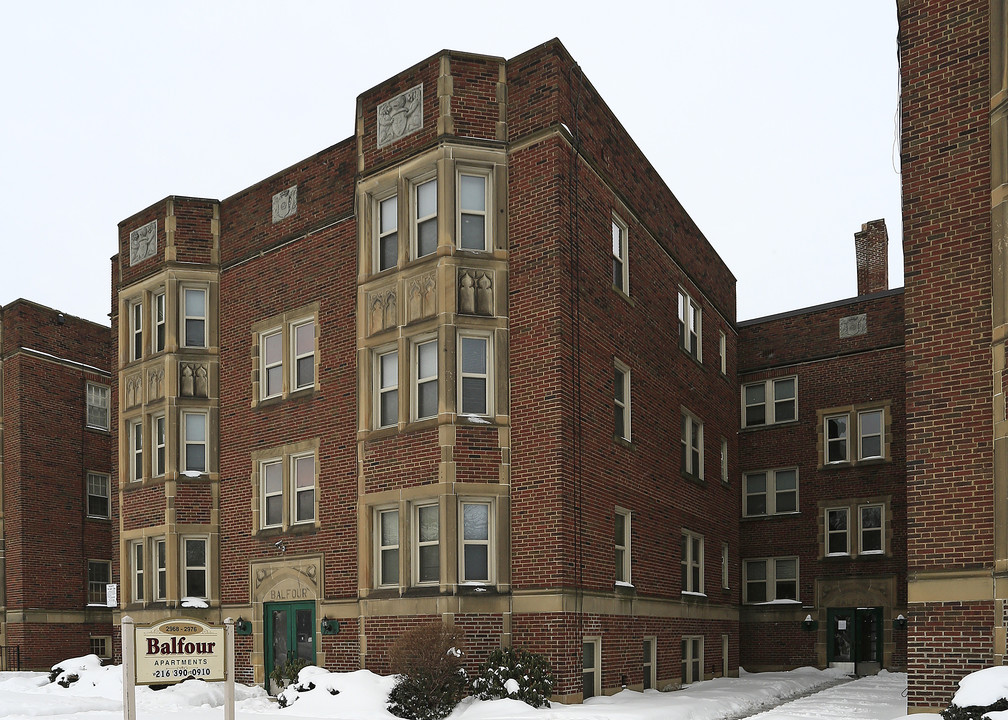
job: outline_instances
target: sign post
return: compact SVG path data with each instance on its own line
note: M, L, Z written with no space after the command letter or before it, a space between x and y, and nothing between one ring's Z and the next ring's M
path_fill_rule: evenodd
M123 616L121 621L122 633L123 661L122 669L123 673L123 698L124 720L136 720L135 689L134 651L135 637L135 628L133 619L129 616Z

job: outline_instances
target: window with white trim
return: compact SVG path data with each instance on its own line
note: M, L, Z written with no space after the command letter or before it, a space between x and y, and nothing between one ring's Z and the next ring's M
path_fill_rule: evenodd
M631 441L631 371L627 366L618 360L614 360L614 433L616 437L627 441Z
M461 501L460 506L462 531L460 535L460 581L466 583L489 583L493 581L492 548L493 528L492 503L488 501Z
M291 458L292 488L292 505L291 510L292 524L310 523L315 521L316 513L315 508L316 482L315 459L314 453L295 456Z
M722 482L726 484L729 482L728 465L728 447L726 438L721 438L720 443L720 460L721 478Z
M773 558L750 559L743 561L743 601L747 603L759 603L777 600L798 600L798 557L777 557Z
M395 267L398 262L398 199L396 194L376 200L377 230L377 236L375 246L375 266L378 272Z
M141 301L136 301L130 305L130 360L138 360L142 358L143 354L143 306Z
M849 531L849 508L845 507L838 508L826 508L825 513L825 539L827 556L850 556Z
M845 414L829 415L824 418L824 431L826 440L825 457L825 464L847 462L849 458L848 435L848 427L849 415Z
M256 331L258 336L258 376L259 380L258 399L264 400L282 397L316 387L316 324L314 316L307 317L301 312L295 311L293 319L285 315L263 323L266 327Z
M413 505L414 546L413 569L416 584L437 584L440 580L440 531L439 508L437 503Z
M704 544L704 537L687 530L683 530L681 538L681 591L685 593L704 594L703 572L704 556L703 550Z
M130 542L130 555L132 566L132 600L135 602L142 602L145 597L145 580L144 576L145 558L146 548L143 540Z
M261 499L261 507L262 527L265 528L282 526L284 505L283 498L283 459L275 459L260 463Z
M697 360L702 362L701 332L702 324L702 315L700 305L681 288L678 293L678 308L679 342L680 346Z
M165 601L167 594L167 566L166 541L164 537L152 539L151 543L152 553L152 599L155 601Z
M143 478L143 424L139 421L133 421L129 423L130 451L130 481L141 481Z
M652 636L642 638L642 652L643 690L654 689L656 684L656 637Z
M282 330L278 329L261 335L262 353L262 399L278 397L282 394L283 378L283 337Z
M189 348L203 348L207 346L207 290L203 288L183 287L182 292L182 328L183 346Z
M399 383L398 350L384 351L375 354L374 376L375 384L375 416L377 420L376 427L392 427L397 425L399 417L398 388Z
M617 584L631 584L631 512L617 507L614 513L614 560L616 579Z
M111 582L111 562L104 560L89 560L87 564L88 581L87 590L87 604L105 606L107 602L106 599L106 585Z
M259 459L258 465L259 529L281 528L286 529L292 526L316 522L316 500L317 474L315 452L294 452L294 445L277 451L278 455Z
M152 477L158 477L164 475L166 470L166 420L164 415L157 415L152 418Z
M376 545L376 585L381 586L399 586L399 513L397 509L377 509L375 516L375 523L377 540Z
M412 200L413 218L414 258L420 258L436 252L438 241L437 204L437 178L433 177L416 182L412 186L413 196Z
M798 486L797 467L747 472L743 477L743 516L747 517L791 513L798 512Z
M107 636L89 636L89 645L90 653L104 659L110 659L112 656L112 637Z
M719 331L719 351L720 371L722 375L726 375L727 369L726 335L723 331Z
M183 565L182 569L183 597L208 598L208 564L207 539L202 537L183 537L182 542L182 553Z
M702 480L704 476L703 437L703 422L683 409L681 417L681 468L684 473Z
M884 449L883 436L883 426L884 412L880 409L858 412L859 460L882 458Z
M797 377L787 377L744 384L742 388L742 408L743 412L742 427L755 427L793 421L797 419Z
M628 245L628 225L616 216L612 215L612 282L614 287L629 296Z
M722 579L722 589L729 589L729 544L723 541L722 546L721 571Z
M422 342L414 343L413 348L414 361L413 366L413 418L417 420L437 416L438 410L438 343L436 338Z
M207 453L208 441L208 415L203 412L187 412L182 412L182 435L184 439L181 463L183 472L194 473L204 473L208 471Z
M489 223L490 215L488 211L489 203L490 170L466 168L459 170L457 175L458 209L458 248L465 250L486 251L488 247Z
M102 473L86 472L87 498L87 516L94 518L110 518L110 475Z
M703 680L703 660L704 638L700 636L684 636L681 641L682 671L681 683L684 685Z
M161 352L165 349L166 335L166 297L163 290L153 294L152 305L153 352Z
M584 638L583 643L583 670L582 674L583 682L582 692L584 700L601 694L601 638Z
M315 321L310 319L291 323L291 331L292 339L291 346L293 375L292 392L314 387L315 381Z
M480 334L460 333L458 350L460 414L485 416L491 414L491 345L489 336Z
M104 430L109 430L109 386L88 382L86 386L86 427Z
M859 550L861 554L881 554L885 553L884 532L884 505L880 504L860 505L858 509L859 517L859 535L860 539Z

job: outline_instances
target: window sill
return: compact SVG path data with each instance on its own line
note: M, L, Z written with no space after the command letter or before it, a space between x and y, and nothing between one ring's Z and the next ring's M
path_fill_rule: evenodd
M705 600L709 597L704 593L700 592L688 591L681 591L681 595L684 599Z
M635 307L636 303L634 299L630 296L622 289L613 284L611 287L614 293L615 293L625 301L630 304L631 307Z
M703 367L702 359L681 345L677 345L680 352L694 362L698 367Z
M614 589L617 594L625 595L636 594L636 588L632 583L623 581L616 581L614 584Z
M742 521L754 521L780 519L793 518L801 515L801 511L792 511L792 512L768 514L752 515L746 515L742 517Z
M86 425L85 430L93 432L102 433L107 435L111 434L108 429L99 427Z
M112 519L108 516L87 515L86 518L88 520L103 521L108 522Z
M755 425L747 426L743 426L740 428L740 432L758 431L777 428L793 426L797 426L799 423L798 419L793 420Z
M319 527L315 521L295 524L287 527L279 526L272 526L264 528L260 528L254 535L259 538L269 539L293 535L302 535L311 534L317 531Z
M632 441L620 436L613 435L613 442L617 445L623 447L627 449L633 449L634 445Z
M695 474L680 470L680 473L682 478L687 481L703 486L706 486L707 484L704 478Z

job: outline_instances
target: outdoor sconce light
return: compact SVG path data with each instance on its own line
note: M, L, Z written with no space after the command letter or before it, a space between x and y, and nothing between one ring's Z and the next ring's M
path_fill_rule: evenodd
M252 634L252 627L251 622L240 617L235 623L235 634L238 636L248 636Z
M811 614L808 614L802 622L802 628L807 631L811 631L817 629L818 625L818 622L812 618Z
M325 617L321 622L321 634L324 636L329 636L338 634L340 628L338 620L332 619Z
M907 620L903 614L899 614L894 620L893 623L894 629L900 631L905 630L907 625Z

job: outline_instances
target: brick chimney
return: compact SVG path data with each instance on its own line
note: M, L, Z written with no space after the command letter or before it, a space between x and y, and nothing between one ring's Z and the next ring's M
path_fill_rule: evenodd
M856 254L858 291L858 297L888 289L888 235L884 219L878 219L863 224L860 232L854 234Z

